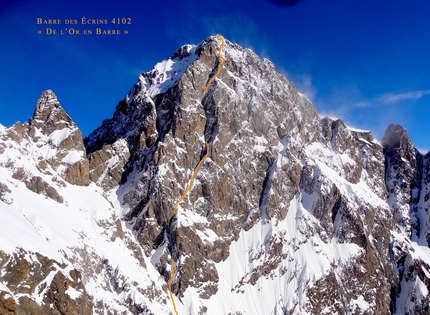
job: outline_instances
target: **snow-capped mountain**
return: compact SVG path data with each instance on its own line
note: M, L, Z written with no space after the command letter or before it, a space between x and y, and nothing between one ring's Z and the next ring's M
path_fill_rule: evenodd
M349 128L341 120L319 116L310 101L296 90L294 84L278 73L270 61L226 40L221 52L226 62L206 93L205 88L218 69L221 39L210 36L197 46L183 45L170 58L159 63L150 72L142 73L124 100L119 102L113 115L84 140L74 121L66 114L52 90L43 92L28 123L17 123L10 128L0 127L0 211L3 225L0 231L0 314L175 314L167 285L175 265L171 287L178 314L429 314L430 265L430 154L423 156L415 149L403 127L390 124L381 142L375 140L371 132ZM190 191L174 215L173 208L184 193L197 164L207 152L205 142L209 145L208 156L201 165Z

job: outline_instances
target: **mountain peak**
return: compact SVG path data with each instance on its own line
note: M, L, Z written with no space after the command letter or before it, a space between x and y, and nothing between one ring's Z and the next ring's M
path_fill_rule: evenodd
M36 107L32 118L41 120L45 121L48 117L51 111L55 109L56 108L61 108L61 106L55 93L51 90L47 90L42 92L36 104Z
M412 146L412 144L406 129L403 126L395 124L390 124L386 130L384 136L382 140L383 147L388 148L395 149L400 148L405 149L408 147Z
M42 92L37 102L36 103L36 107L32 117L30 118L29 123L31 131L30 134L32 137L35 133L35 129L41 130L42 134L49 135L56 130L60 130L64 128L77 129L76 125L72 119L65 111L61 105L55 93L51 90L47 90Z
M65 111L61 105L55 93L51 90L47 90L42 92L36 104L35 111L28 124L28 131L31 138L41 150L41 155L58 173L63 179L72 184L87 186L89 183L88 167L89 167L81 132L76 124L72 119Z
M195 47L191 45L184 45L179 48L170 58L157 63L151 71L143 73L138 77L145 91L148 91L148 95L152 97L164 92L175 84L182 76L190 64L196 60L197 56L195 53Z
M199 60L208 64L213 61L213 57L217 54L217 46L220 40L217 36L210 36L197 45L193 45L187 44L180 47L175 51L171 57L156 64L153 69L148 72L140 73L139 80L147 93L152 98L159 94L165 93L168 89L176 84L181 78L191 64L199 59Z

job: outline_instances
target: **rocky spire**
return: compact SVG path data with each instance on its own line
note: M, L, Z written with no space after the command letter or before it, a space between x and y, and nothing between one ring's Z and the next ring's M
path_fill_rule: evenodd
M55 93L51 90L47 90L43 92L42 92L36 104L36 107L33 115L33 119L35 119L46 120L48 116L46 115L48 114L55 108L57 108L62 107L61 106Z
M31 117L29 121L30 127L30 135L33 136L35 135L35 129L39 129L43 135L49 135L56 130L60 130L64 128L77 129L77 125L73 121L71 118L65 111L60 104L55 93L51 90L47 90L42 92L36 104L36 107L32 117Z
M416 197L417 193L413 194L413 189L419 191L421 184L422 162L421 154L416 150L411 141L405 128L400 125L390 124L387 129L382 140L382 144L384 149L386 174L386 184L389 197L388 200L390 206L399 225L403 227L406 233L411 237L414 228L417 235L419 232L419 222L413 210L413 204L417 202Z
M390 124L386 130L384 136L382 140L383 147L389 149L400 149L405 152L412 151L414 147L410 139L406 130L403 126L395 124Z
M55 169L59 169L61 177L71 184L82 185L89 185L89 176L88 174L89 166L83 141L82 134L78 127L69 115L65 111L60 104L56 95L52 90L47 90L42 92L37 102L33 116L29 119L29 134L33 141L39 144L40 147L49 146L49 156L44 156L44 159Z

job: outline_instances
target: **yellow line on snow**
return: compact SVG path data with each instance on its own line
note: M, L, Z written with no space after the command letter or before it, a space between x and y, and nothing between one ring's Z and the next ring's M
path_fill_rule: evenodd
M171 282L173 281L174 277L174 261L173 258L171 263L172 267L172 270L171 277L168 282L168 287L171 299L176 315L178 315L178 314L174 300L171 288Z

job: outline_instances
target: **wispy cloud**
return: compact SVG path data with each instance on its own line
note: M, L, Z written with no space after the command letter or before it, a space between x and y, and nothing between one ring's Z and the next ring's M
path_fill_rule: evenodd
M204 23L204 27L206 31L210 33L214 33L223 32L225 35L227 37L234 41L238 41L249 40L253 38L258 36L258 27L256 22L251 18L243 13L237 12L234 14L230 13L219 16L204 16L202 19Z
M265 38L268 37L263 34L256 21L243 12L234 11L226 14L214 15L190 16L180 28L174 27L169 27L167 31L169 37L177 41L181 45L185 43L198 43L206 37L219 33L227 39L239 44L240 45L251 49L261 56L262 54L267 56L267 51L266 49L269 45Z
M332 89L330 94L322 99L322 105L326 108L337 108L339 113L345 114L357 108L361 108L368 107L372 106L372 101L365 98L360 90L356 85L351 84L341 87L337 87Z
M346 115L358 109L379 107L385 105L390 105L407 100L417 100L426 95L430 95L430 89L426 90L420 90L398 93L385 93L371 97L366 97L356 85L349 85L339 88L333 88L330 94L322 99L318 100L326 111L335 111L342 116Z
M408 101L412 103L416 102L423 97L430 94L430 89L417 90L396 92L396 91L371 95L367 95L361 91L359 87L355 85L346 86L332 89L331 93L324 95L318 94L314 102L318 109L319 113L340 118L349 125L356 126L361 129L371 129L375 136L379 138L382 137L388 124L393 123L397 123L406 126L414 125L413 118L403 105L402 102ZM428 153L430 148L424 143L419 151L424 154ZM419 104L409 104L415 108L419 108Z
M293 82L294 82L296 86L298 91L306 96L309 100L314 101L315 97L317 94L317 90L313 84L312 81L312 77L306 74L302 74L297 76L293 76Z
M417 100L421 98L426 95L430 95L430 89L426 90L423 90L413 91L402 93L389 93L381 95L377 100L385 104L391 104L396 103L400 101L407 100Z

